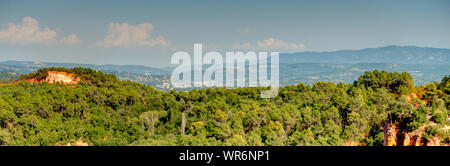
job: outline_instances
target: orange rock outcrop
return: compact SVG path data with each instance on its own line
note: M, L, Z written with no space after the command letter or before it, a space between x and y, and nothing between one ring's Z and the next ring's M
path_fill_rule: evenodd
M412 132L401 132L398 127L398 124L395 124L391 125L385 125L387 126L385 130L384 141L384 146L441 146L440 139L439 137L435 137L428 139L423 138L423 132L424 126Z
M25 80L26 81L32 83L40 82L57 83L62 83L68 85L76 85L80 79L79 77L74 76L74 74L72 73L63 72L55 71L48 71L46 77L38 80L34 78Z
M65 84L77 84L79 80L79 78L74 76L74 74L70 73L54 71L48 71L47 75L43 81L51 83L54 83L61 82Z

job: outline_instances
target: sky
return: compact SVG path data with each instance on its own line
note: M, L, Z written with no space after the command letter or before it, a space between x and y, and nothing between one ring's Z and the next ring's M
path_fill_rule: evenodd
M285 52L326 51L371 48L392 45L410 45L424 47L450 48L450 0L344 0L274 1L258 0L253 1L231 0L224 1L212 0L194 0L190 1L172 0L157 1L123 0L38 0L0 0L0 61L14 60L100 64L133 64L160 67L169 66L171 57L177 51L192 52L194 43L202 43L205 51L217 51L225 54L225 51L274 51Z

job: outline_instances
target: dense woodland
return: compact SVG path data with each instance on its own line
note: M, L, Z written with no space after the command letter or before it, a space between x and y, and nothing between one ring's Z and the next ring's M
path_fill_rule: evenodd
M448 122L450 102L450 76L444 77L441 82L434 82L416 88L409 73L391 73L377 70L366 72L351 84L324 82L316 82L312 85L299 84L280 88L278 97L271 99L260 99L260 91L268 88L246 88L226 89L222 88L193 90L188 92L176 91L164 92L136 82L120 80L113 75L84 68L44 68L30 74L23 75L18 79L43 78L51 70L73 73L82 79L75 87L62 84L51 84L46 82L34 83L23 81L0 86L0 145L39 145L44 146L63 145L79 141L92 145L181 145L185 146L198 145L220 146L224 145L261 146L290 146L345 145L349 142L370 146L383 146L385 123L398 123L403 131L413 131L428 123L437 124L427 127L424 134L424 138L440 137L444 144L450 144L449 133L442 129Z

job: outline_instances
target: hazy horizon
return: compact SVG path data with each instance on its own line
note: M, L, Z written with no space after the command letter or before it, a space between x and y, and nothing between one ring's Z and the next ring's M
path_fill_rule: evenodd
M74 64L95 65L123 65L121 66L132 65L143 66L157 68L161 69L168 68L172 68L176 66L176 65L159 66L155 66L143 64L122 64L118 63L114 64L110 63L84 63L80 62L60 61L51 61L31 60L19 60L11 59L9 60L4 60L0 61L1 62L26 62L47 63L59 63L63 64L65 63L70 64ZM386 45L388 46L373 47L357 49L344 49L340 50L322 51L302 51L291 53L279 53L282 55L292 54L301 53L309 53L307 52L316 53L323 53L343 51L356 51L368 49L372 49L390 47L412 47L425 48L442 49L446 49L450 50L449 48L443 48L425 47L415 46L407 45L409 46L391 45ZM373 62L376 63L387 63L385 62ZM321 62L314 62L317 63L323 63ZM394 64L396 63L391 63Z

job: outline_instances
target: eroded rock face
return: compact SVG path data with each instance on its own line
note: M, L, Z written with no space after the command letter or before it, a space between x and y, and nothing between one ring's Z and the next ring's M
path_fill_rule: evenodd
M83 140L80 139L75 142L70 142L63 146L89 146L89 144L88 143L83 141Z
M404 136L402 146L423 146L425 145L423 141L423 138L419 135L409 133L405 133Z
M63 72L55 71L49 71L48 70L47 75L44 79L39 79L33 78L25 80L24 81L31 83L43 82L47 82L52 84L55 83L62 83L68 85L76 85L80 79L79 77L74 76L74 74L72 73ZM19 82L21 80L14 82L15 83Z
M75 77L74 74L70 73L54 71L48 71L46 78L43 81L51 83L54 83L61 82L65 84L77 84L79 80L79 78Z
M437 137L433 137L435 138L428 139L428 141L426 145L427 146L441 146L440 142L442 141Z
M387 122L385 123L384 138L384 146L397 146L397 134L399 133L397 125L395 125L389 126Z
M435 137L428 139L424 139L423 136L423 128L416 131L410 132L401 132L398 127L398 124L394 124L390 125L386 125L384 134L384 146L441 146L439 137Z

